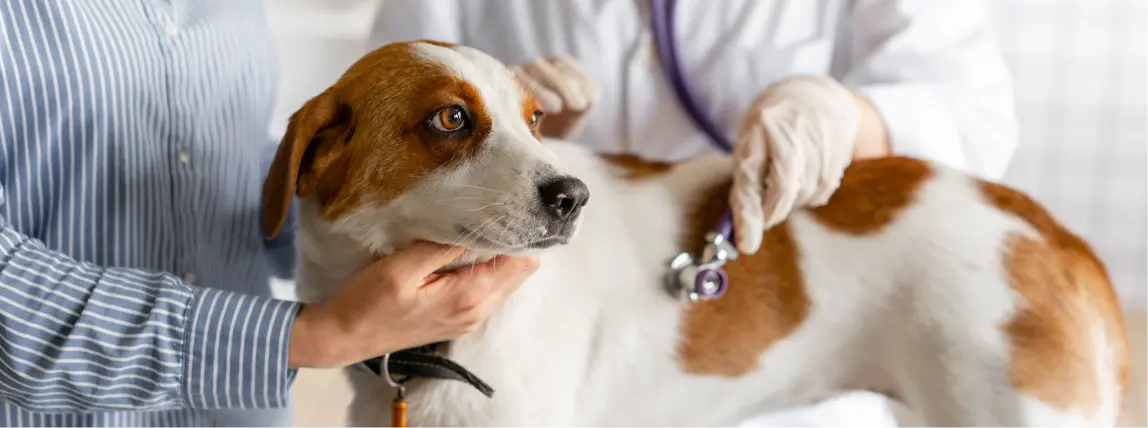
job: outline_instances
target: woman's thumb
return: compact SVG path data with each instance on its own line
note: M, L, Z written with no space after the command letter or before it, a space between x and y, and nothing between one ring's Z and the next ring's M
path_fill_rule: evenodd
M410 246L395 252L383 258L382 261L404 277L414 280L421 279L448 265L457 259L465 252L464 248L423 241L418 241Z

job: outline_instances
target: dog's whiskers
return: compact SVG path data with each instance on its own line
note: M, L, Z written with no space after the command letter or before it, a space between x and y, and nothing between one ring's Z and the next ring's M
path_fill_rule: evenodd
M470 212L477 211L491 207L505 205L505 202L495 202L497 203L493 203L485 205L481 207L474 208L465 210Z
M493 224L501 219L503 217L491 217L475 228L470 230L470 232L460 238L460 246L468 246L472 244L476 241L489 225Z
M492 189L484 187L466 184L463 184L462 187L477 189L499 194L508 194L509 192Z

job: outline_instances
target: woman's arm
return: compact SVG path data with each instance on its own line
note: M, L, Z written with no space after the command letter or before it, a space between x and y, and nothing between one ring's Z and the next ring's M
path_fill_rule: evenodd
M1002 178L1017 145L1017 133L1010 76L989 25L988 3L982 0L857 0L847 12L838 43L834 77L856 91L863 113L869 105L872 109L863 120L857 141L857 155L881 154L882 133L887 139L890 153L914 156L942 163L991 179Z
M292 373L287 366L289 332L300 304L191 286L166 273L120 268L109 268L78 262L13 229L6 219L0 216L0 395L8 402L35 411L155 410L169 408L261 408L285 406Z
M868 99L861 93L853 92L854 99L860 111L860 119L857 133L854 139L854 146L853 159L879 158L892 155L892 151L887 130L880 114Z

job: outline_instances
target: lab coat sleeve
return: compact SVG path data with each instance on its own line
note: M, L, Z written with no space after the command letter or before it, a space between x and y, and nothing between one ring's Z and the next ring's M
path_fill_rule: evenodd
M288 405L288 389L295 372L287 368L289 332L300 304L191 286L172 275L160 272L100 266L75 260L14 229L5 218L0 217L0 395L9 403L31 411L87 411L282 407ZM0 186L0 206L4 203Z
M1004 175L1018 142L1011 78L990 26L988 2L983 0L857 0L846 11L835 60L835 78L866 96L883 118L894 154L913 156L947 165L992 180L998 180Z
M389 43L408 40L427 39L448 43L465 44L464 33L461 25L460 0L382 0L378 8L368 41L368 49L374 49Z

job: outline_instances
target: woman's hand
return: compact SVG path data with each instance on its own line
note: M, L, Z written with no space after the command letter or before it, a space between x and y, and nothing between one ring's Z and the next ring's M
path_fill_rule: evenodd
M456 338L468 332L484 320L505 301L538 267L536 258L515 258L500 256L488 262L441 274L433 273L460 257L463 249L421 242L409 248L392 254L368 266L346 280L335 297L325 302L305 305L298 315L292 332L289 354L289 367L340 367L399 350Z
M829 77L817 76L799 76L785 79L772 85L753 102L740 122L734 144L735 170L730 198L735 230L735 243L740 253L752 254L758 250L765 231L784 220L795 208L823 206L837 189L844 171L855 157L873 157L887 155L888 145L879 115L865 100Z
M536 96L546 116L541 125L541 135L552 138L575 139L580 134L585 120L590 110L600 99L600 90L596 82L586 73L575 59L567 56L542 58L510 68Z

